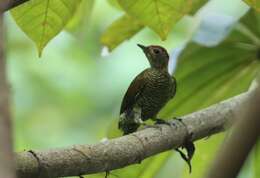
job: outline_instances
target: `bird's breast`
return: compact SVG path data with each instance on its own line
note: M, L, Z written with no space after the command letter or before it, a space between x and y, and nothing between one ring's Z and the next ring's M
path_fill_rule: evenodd
M174 87L174 83L171 77L168 73L164 72L151 71L151 72L147 74L147 80L145 89L143 93L138 102L138 104L142 109L142 116L144 120L145 120L151 117L154 117L167 102L171 99Z

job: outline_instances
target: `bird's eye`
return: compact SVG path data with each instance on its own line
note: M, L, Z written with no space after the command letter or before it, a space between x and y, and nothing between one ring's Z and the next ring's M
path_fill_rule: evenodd
M160 52L160 50L159 49L155 49L152 51L156 54L159 54Z

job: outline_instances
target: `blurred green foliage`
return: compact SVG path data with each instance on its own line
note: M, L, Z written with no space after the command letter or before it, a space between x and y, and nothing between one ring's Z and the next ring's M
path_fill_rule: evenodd
M111 24L102 35L101 39L101 43L105 45L109 48L109 51L111 51L127 39L129 39L132 37L143 28L143 25L136 21L131 17L127 15L124 15L118 19Z
M13 20L9 14L6 15L8 46L8 65L9 77L12 88L13 100L12 108L15 126L16 150L39 149L72 145L77 144L95 143L108 136L118 137L120 133L116 127L121 99L131 80L149 64L140 50L136 47L136 43L151 44L157 44L165 46L171 54L173 63L171 67L176 69L174 73L178 82L177 96L161 111L160 116L167 119L189 113L240 93L246 91L259 69L260 29L260 14L255 10L250 10L246 4L239 0L233 0L229 2L222 0L213 0L202 8L209 10L202 15L195 12L208 1L203 0L191 1L177 0L169 1L152 1L150 8L145 8L146 1L137 1L138 6L131 4L127 1L121 0L95 1L91 0L77 1L64 1L62 5L55 1L47 5L48 0L40 1L36 0L12 10ZM198 178L203 176L226 134L219 134L208 139L196 142L196 152L193 161L193 173L190 175L186 166L179 156L170 151L147 159L140 164L113 171L111 177L115 176L127 178L150 178L187 177ZM260 167L259 161L260 153L258 145L251 155L240 174L241 178L258 178ZM52 42L48 44L42 58L38 59L32 43L27 39L22 31L26 33L37 45L40 50L54 37L59 34ZM155 31L160 37L167 40L162 41L145 26ZM104 177L104 174L86 176L91 178ZM257 10L257 3L247 1ZM104 45L114 51L108 54ZM168 6L170 2L178 3L174 7ZM188 13L195 16L180 18ZM67 31L59 33L65 26ZM50 25L41 25L45 21ZM213 28L211 22L216 22ZM15 24L14 19L22 30Z
M254 0L244 0L244 1L254 8L255 8L256 11L260 12L260 1Z

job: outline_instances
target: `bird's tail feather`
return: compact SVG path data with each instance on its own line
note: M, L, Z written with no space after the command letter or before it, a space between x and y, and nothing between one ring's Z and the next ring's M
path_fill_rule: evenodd
M122 113L119 118L118 128L123 131L123 135L126 135L134 132L138 129L139 125L140 124L138 124L133 121L135 120L128 117L127 116L125 113Z

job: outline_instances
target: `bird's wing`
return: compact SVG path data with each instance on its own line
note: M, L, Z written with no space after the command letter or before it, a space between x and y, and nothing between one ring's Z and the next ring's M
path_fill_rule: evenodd
M146 84L145 73L146 70L145 70L136 77L131 83L127 91L124 96L121 106L120 113L121 115L124 111L128 110L131 110L135 104L139 97L143 91L143 88L144 90Z
M173 88L171 97L172 99L175 95L177 90L177 82L175 77L173 75L171 78L173 82Z

